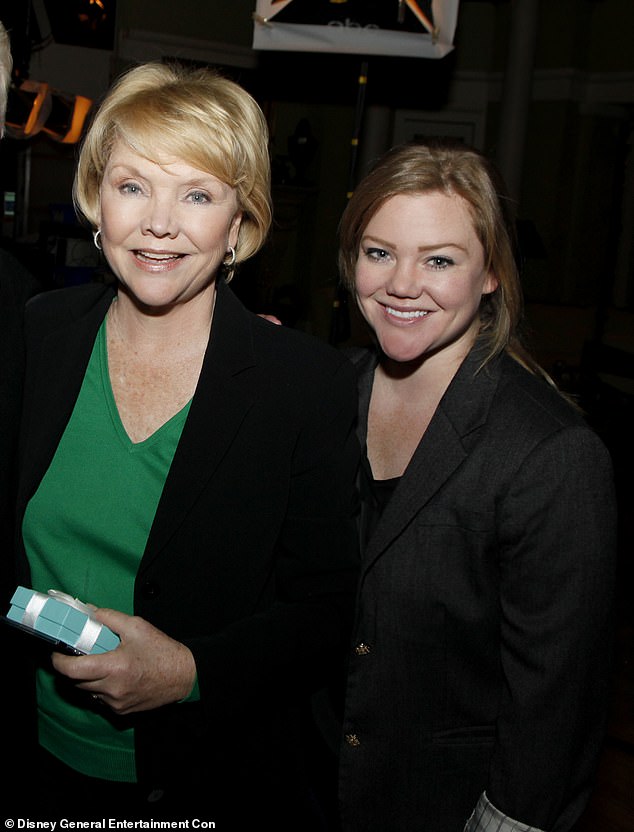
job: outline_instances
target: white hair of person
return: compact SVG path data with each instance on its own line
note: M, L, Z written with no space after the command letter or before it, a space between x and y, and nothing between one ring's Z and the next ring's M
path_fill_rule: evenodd
M0 137L4 132L5 118L9 86L10 86L12 67L12 60L9 36L2 22L0 22Z

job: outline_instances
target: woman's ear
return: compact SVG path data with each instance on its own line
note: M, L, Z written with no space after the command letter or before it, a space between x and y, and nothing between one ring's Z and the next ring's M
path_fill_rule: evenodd
M493 271L489 270L486 276L485 280L483 284L482 294L485 295L493 293L499 286L499 282Z
M243 217L243 211L238 211L234 216L231 222L229 230L229 245L236 249L238 241L239 232L241 225Z

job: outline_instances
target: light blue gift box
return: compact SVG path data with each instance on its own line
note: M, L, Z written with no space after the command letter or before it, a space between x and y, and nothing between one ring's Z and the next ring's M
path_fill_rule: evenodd
M13 594L7 618L22 627L34 630L52 639L60 641L87 654L103 653L116 648L119 644L119 638L108 628L92 619L84 604L61 593L47 596L34 590L19 586ZM36 600L38 613L34 619L28 608Z

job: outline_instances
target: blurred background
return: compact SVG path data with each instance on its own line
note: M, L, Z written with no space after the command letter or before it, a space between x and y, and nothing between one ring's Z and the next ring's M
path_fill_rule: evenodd
M373 159L393 144L416 137L449 136L476 146L499 163L515 203L522 262L528 340L539 360L567 392L576 397L613 453L621 506L618 645L612 715L595 798L580 829L600 832L634 830L634 699L632 628L634 357L634 1L625 0L451 0L459 11L451 46L442 57L253 49L255 0L79 0L3 0L0 17L10 32L15 65L8 115L9 134L0 145L1 246L19 258L48 289L107 278L88 231L74 219L71 190L78 143L91 112L115 76L132 64L148 60L177 60L195 65L211 65L245 86L259 101L270 123L275 224L267 247L235 277L235 289L252 311L274 313L285 323L343 347L367 338L353 306L337 287L336 228L348 194ZM336 12L342 24L354 29L355 2L346 0L294 0L326 17ZM387 0L396 18L406 3ZM439 0L418 6L433 10Z

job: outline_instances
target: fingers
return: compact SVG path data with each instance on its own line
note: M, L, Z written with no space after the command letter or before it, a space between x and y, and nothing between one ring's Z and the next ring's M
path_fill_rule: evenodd
M80 656L71 656L57 652L53 652L51 658L52 664L55 670L73 680L92 681L96 681L104 678L108 671L101 659L108 654Z
M183 699L192 691L196 677L196 667L193 655L188 647L172 638L142 618L106 609L98 609L93 617L118 633L122 643L114 650L96 655L76 657L55 653L52 659L54 669L77 683L77 687L86 692L87 697L96 696L118 714L151 709Z

